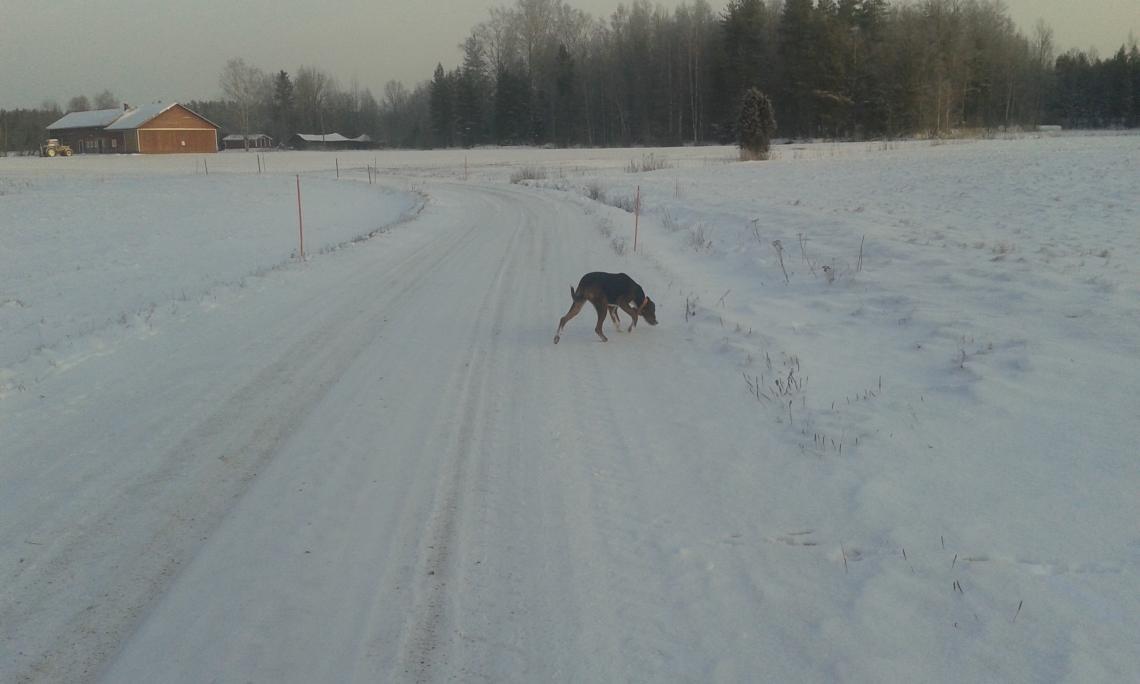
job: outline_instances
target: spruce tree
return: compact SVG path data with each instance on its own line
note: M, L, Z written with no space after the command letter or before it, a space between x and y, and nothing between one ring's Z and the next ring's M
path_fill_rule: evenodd
M455 115L454 80L444 70L441 64L437 64L433 79L430 85L430 114L432 131L436 147L451 147L455 141Z
M496 76L494 119L495 140L499 145L524 144L533 142L530 106L531 95L526 77L521 73L521 69L514 70L501 65Z
M274 91L272 99L271 116L274 127L273 132L279 143L284 143L290 136L295 123L295 98L293 84L288 73L281 69L274 78Z
M550 132L557 143L562 146L568 146L575 137L575 125L579 118L578 107L578 99L575 92L575 61L564 44L560 44L556 59L555 76L555 83L556 87L552 121L554 130Z
M488 129L487 121L489 81L483 46L473 35L464 43L465 59L457 78L455 104L459 143L467 148L485 142Z
M772 59L774 48L769 44L771 12L762 0L732 0L723 11L720 21L720 46L721 50L717 72L718 86L715 96L723 117L721 124L724 134L720 137L723 142L729 142L732 136L734 108L749 87L759 87L767 89L771 87L776 66Z
M776 128L776 122L773 107L768 97L757 88L751 88L744 95L738 121L738 143L741 150L741 159L746 161L768 159L770 142Z

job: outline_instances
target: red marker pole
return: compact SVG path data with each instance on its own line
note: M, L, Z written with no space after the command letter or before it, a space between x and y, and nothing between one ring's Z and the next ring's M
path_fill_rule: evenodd
M633 251L636 253L637 249L639 226L640 200L640 187L638 184L637 188L635 202L635 231L633 245Z
M296 177L297 198L299 229L300 250L299 252L301 260L304 260L303 218L302 214L301 191L299 173Z

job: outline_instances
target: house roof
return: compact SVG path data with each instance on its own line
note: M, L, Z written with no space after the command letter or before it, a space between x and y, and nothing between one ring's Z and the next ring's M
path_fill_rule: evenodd
M116 108L108 109L73 112L67 114L47 127L48 130L56 130L97 127L101 128L109 125L123 114L123 110Z

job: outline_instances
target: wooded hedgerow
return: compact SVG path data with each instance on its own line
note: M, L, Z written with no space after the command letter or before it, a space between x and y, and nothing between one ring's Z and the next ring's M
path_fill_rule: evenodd
M469 35L462 65L449 72L440 65L427 87L432 103L449 102L449 116L433 116L428 143L462 145L515 142L590 145L734 143L743 93L754 87L769 95L779 118L779 136L853 138L948 134L965 129L994 129L1052 123L1073 127L1135 126L1140 116L1140 52L1134 44L1106 62L1075 51L1056 58L1051 29L1040 22L1029 38L1017 29L998 0L929 0L890 3L885 0L732 0L717 13L703 0L695 0L670 11L641 0L620 7L606 20L597 20L559 0L518 0L514 6L496 10ZM477 102L458 97L472 80L493 84Z
M1073 49L1058 56L1051 29L1040 21L1028 35L1016 27L999 0L733 0L716 10L705 0L689 0L671 11L642 0L620 5L602 20L573 8L566 0L518 0L491 11L488 19L474 27L462 46L462 63L448 71L441 60L430 79L412 88L389 81L380 101L354 81L347 89L315 66L265 77L258 97L187 103L192 109L223 126L225 132L268 132L281 141L295 132L338 132L352 137L364 133L389 146L428 147L517 144L605 146L728 143L738 140L737 122L744 92L755 87L769 96L777 114L779 136L853 139L953 133L1057 123L1066 127L1135 127L1140 119L1140 52L1134 38L1109 59ZM50 104L38 110L0 111L0 150L33 149L60 110Z

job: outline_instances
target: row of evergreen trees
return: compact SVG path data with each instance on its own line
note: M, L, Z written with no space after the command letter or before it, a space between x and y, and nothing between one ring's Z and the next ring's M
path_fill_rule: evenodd
M437 146L516 143L606 145L731 142L743 92L754 86L769 94L779 115L779 134L791 137L883 137L1056 123L1068 126L1134 126L1140 118L1140 52L1134 43L1106 62L1077 50L1056 58L1051 29L1039 22L1030 38L1017 30L1000 0L923 0L890 4L885 0L733 0L718 14L703 0L691 0L671 12L642 0L621 7L606 21L597 21L560 0L517 0L515 6L492 11L490 19L475 28L463 46L463 64L448 72L440 65L426 88L432 120L429 140L404 141ZM398 135L411 133L406 125L395 129Z
M440 147L491 144L538 144L601 146L733 142L742 94L754 86L771 96L782 136L851 138L938 135L961 129L985 129L1053 123L1071 127L1132 127L1140 124L1140 52L1134 39L1109 59L1076 50L1056 56L1051 29L1040 21L1029 37L1017 29L999 0L731 0L718 12L705 0L689 0L671 11L642 0L620 6L604 21L571 7L566 0L515 0L515 5L496 8L464 40L462 63L450 71L438 65L432 78L411 89L396 81L388 82L380 99L355 83L343 89L333 77L312 66L271 75L232 59L221 75L222 99L186 103L230 132L266 132L283 141L294 132L339 132L352 137L363 133L394 147ZM0 150L33 149L59 109L0 111Z

